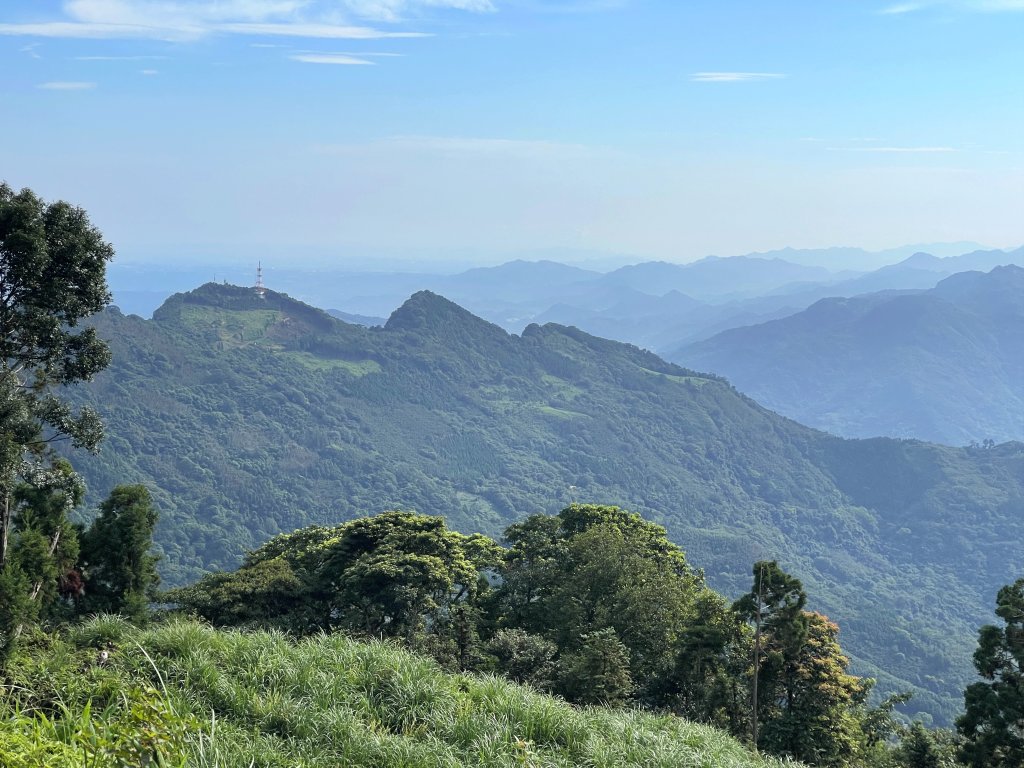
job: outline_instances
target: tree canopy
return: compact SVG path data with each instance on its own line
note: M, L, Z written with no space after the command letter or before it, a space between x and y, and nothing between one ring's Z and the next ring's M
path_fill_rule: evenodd
M4 649L8 649L27 621L40 614L40 603L54 599L58 581L64 577L78 549L65 515L81 500L82 490L69 465L53 452L53 443L69 439L75 446L95 449L103 431L99 420L92 408L72 409L59 388L90 379L110 362L110 352L93 327L79 328L79 322L104 308L110 296L105 279L105 266L114 253L81 209L60 201L49 205L29 190L16 191L0 183L0 572L6 592L0 626Z
M965 713L957 720L957 727L964 740L960 755L962 760L973 768L1008 768L1024 765L1024 578L1002 588L997 595L996 614L1003 622L1003 626L987 625L980 628L978 647L974 655L975 666L983 681L970 685L965 692Z

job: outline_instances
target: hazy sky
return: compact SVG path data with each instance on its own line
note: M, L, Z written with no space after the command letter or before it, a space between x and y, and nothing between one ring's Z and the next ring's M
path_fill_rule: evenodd
M971 240L1002 247L1024 244L1024 0L941 0L899 3L841 0L239 0L194 3L186 0L4 0L0 5L0 179L85 206L125 261L258 257L270 262L361 259L367 255L480 258L551 249L610 252L676 260L775 248L850 245L879 248L913 242Z

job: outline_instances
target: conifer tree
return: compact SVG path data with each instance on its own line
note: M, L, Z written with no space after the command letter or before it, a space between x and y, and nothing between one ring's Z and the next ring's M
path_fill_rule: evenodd
M974 665L984 681L971 684L965 692L965 713L957 720L957 727L964 740L960 755L964 763L975 768L1018 768L1024 764L1024 578L999 590L995 613L1004 621L1003 626L985 625L979 632L979 644L974 656Z

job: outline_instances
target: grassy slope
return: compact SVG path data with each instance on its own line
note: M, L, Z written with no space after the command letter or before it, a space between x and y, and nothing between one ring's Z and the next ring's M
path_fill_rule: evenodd
M146 631L137 630L112 617L99 617L18 661L13 670L14 685L0 701L0 716L8 723L0 733L0 763L11 768L43 764L56 768L89 765L87 747L125 730L163 735L174 765L229 767L454 768L459 766L530 767L755 768L784 765L779 761L758 758L722 732L674 718L597 708L577 709L551 697L493 678L446 674L429 661L384 644L356 642L335 634L295 643L280 634L225 632L180 620ZM165 692L156 705L141 709L133 692L151 687ZM105 667L90 663L108 642L114 643Z
M687 371L637 349L558 326L529 327L522 337L511 336L437 296L417 294L380 330L347 325L271 291L262 302L248 289L206 286L171 300L149 321L107 313L99 328L112 342L116 360L91 389L75 393L100 408L109 431L99 457L72 456L88 480L94 502L118 482L144 482L152 488L162 516L157 535L168 585L195 578L204 568L231 568L245 548L254 548L276 533L398 508L443 515L457 529L498 535L510 522L536 511L557 512L572 496L580 501L619 504L663 525L715 588L733 596L749 588L751 562L776 558L807 585L814 607L839 622L857 672L881 677L881 690L914 690L912 707L948 723L960 708L978 625L988 620L995 590L1016 578L1024 555L1024 451L1019 444L975 452L892 440L837 440L778 417L738 394L724 380Z

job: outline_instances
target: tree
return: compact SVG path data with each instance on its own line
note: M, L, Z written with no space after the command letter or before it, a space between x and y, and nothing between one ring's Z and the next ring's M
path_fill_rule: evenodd
M752 650L752 634L736 614L726 608L723 598L710 591L697 600L695 614L680 636L676 662L669 679L672 695L669 704L674 711L688 719L712 724L738 736L746 734L749 721L749 669Z
M339 628L371 636L397 637L410 644L414 641L461 668L473 665L476 625L476 604L487 583L484 573L497 567L503 550L492 540L479 534L467 535L448 530L443 518L396 511L351 521L332 528L311 527L275 537L247 556L241 568L232 573L208 575L192 586L171 591L165 597L219 624L273 623L301 633ZM426 629L434 636L427 643L418 635Z
M123 613L136 618L144 617L149 602L154 598L159 579L156 567L157 558L151 551L153 533L158 517L147 488L142 485L122 485L114 488L109 497L101 503L98 516L82 537L81 546L81 564L85 577L85 604L90 610Z
M581 704L616 706L625 704L634 688L630 670L628 650L611 627L582 635L579 651L563 658L561 665L560 685L561 691L569 700Z
M754 583L751 590L734 604L734 610L741 619L754 623L753 673L751 691L752 713L752 736L757 746L771 753L788 756L813 765L843 765L858 754L866 739L862 726L865 699L874 681L860 679L847 673L848 662L838 643L838 626L820 614L805 611L806 595L799 580L783 571L775 561L761 561L753 566Z
M88 408L76 412L55 392L61 387L89 379L109 363L109 351L92 328L78 328L80 321L104 308L110 297L105 280L105 265L114 252L80 209L63 202L47 204L28 189L15 193L7 184L0 184L0 573L6 572L5 585L20 583L22 566L12 556L21 531L27 534L18 546L35 551L37 573L45 573L47 581L60 569L47 567L39 560L58 556L66 509L43 530L38 525L21 527L27 520L37 520L26 509L51 491L72 502L76 494L68 488L69 472L53 451L54 442L68 439L77 447L94 449L103 431L97 415ZM27 603L8 595L7 606L37 604L50 585L39 584L32 574L24 574L29 591ZM0 627L5 648L20 631L22 619L14 615ZM48 517L56 508L49 504L41 514ZM37 537L49 538L41 547Z
M486 645L486 650L496 658L498 672L516 682L530 685L542 691L550 690L555 673L554 657L557 653L557 645L539 636L530 634L521 629L500 629Z
M960 753L961 760L971 767L1008 768L1024 765L1024 578L999 589L995 614L1004 621L1004 626L986 625L980 629L978 647L974 655L974 665L984 681L971 684L965 692L965 712L957 721L957 728L964 740Z
M794 659L787 663L781 689L776 689L776 707L771 708L772 717L765 720L761 745L770 753L789 756L812 765L833 766L847 765L859 753L862 740L859 710L874 682L847 674L848 658L843 655L837 640L838 626L819 613L806 613L806 635Z
M753 567L754 582L751 591L735 602L732 609L742 620L754 623L753 667L751 697L751 739L756 745L761 743L759 728L762 721L777 717L779 706L792 701L792 689L786 690L786 679L792 679L793 667L807 634L807 623L803 608L807 601L801 582L781 569L776 561L757 561Z

